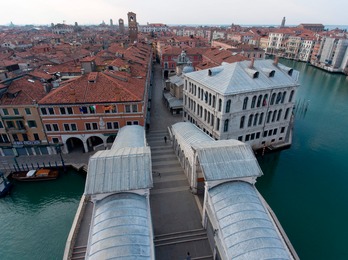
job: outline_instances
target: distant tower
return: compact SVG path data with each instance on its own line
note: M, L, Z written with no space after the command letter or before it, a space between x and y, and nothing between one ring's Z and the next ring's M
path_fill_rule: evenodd
M281 23L281 27L280 25L281 28L285 27L285 22L286 20L284 16Z
M110 26L113 27L113 21L114 20L110 19Z
M75 23L75 27L78 27L78 23L76 21Z
M133 43L137 41L138 35L138 28L136 18L136 14L132 12L129 12L128 15L128 25L129 35L130 43Z
M124 20L120 18L119 21L119 27L120 33L124 34Z

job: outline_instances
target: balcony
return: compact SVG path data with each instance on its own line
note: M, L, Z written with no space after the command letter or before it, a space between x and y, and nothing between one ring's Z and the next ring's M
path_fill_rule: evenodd
M10 134L18 134L18 133L22 134L27 133L27 132L26 128L6 128L7 132Z

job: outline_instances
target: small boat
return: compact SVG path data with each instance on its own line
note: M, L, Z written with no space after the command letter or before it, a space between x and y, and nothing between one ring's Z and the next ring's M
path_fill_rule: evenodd
M0 173L0 178L1 176L0 183L0 197L4 197L8 194L9 194L13 186L13 184L7 180L7 177L6 179L3 173Z
M18 181L42 181L53 180L58 178L59 174L58 170L56 170L41 168L43 169L35 170L31 170L27 172L26 171L22 172L15 172L11 174L11 178L12 178Z

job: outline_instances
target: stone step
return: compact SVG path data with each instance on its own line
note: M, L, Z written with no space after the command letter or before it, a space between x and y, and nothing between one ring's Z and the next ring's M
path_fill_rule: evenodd
M168 234L156 235L154 241L156 247L161 246L173 245L175 244L182 243L186 243L200 240L204 240L208 239L206 231L203 229L198 229L196 230L191 230L172 233Z

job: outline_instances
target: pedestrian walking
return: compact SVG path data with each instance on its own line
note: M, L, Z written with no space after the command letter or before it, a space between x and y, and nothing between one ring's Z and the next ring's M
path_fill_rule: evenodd
M187 252L186 260L191 260L191 257L189 252Z
M165 135L164 138L165 144L167 141L167 137Z

